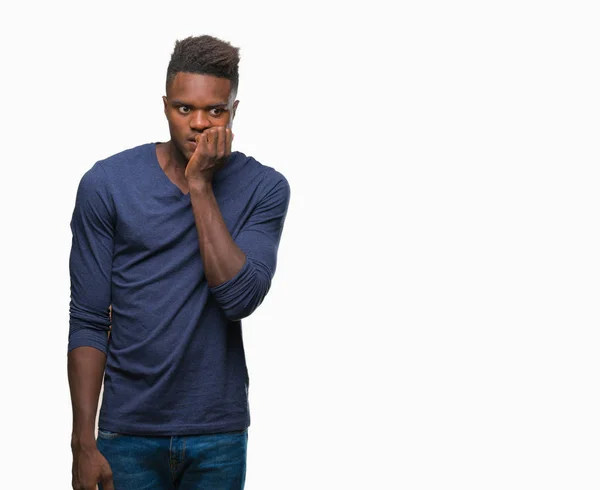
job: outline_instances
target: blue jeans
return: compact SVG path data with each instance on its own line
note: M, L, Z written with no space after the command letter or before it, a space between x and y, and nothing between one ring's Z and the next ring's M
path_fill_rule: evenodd
M97 447L110 464L113 474L115 490L243 490L245 481L248 430L226 433L194 436L152 437L125 435L98 429Z

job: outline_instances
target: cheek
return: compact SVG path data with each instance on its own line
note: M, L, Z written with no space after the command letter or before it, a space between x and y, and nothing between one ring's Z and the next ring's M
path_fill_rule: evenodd
M181 135L186 133L184 125L181 121L177 121L173 119L169 118L168 117L168 122L170 133L173 135Z
M233 120L233 117L230 115L232 114L228 114L223 117L222 117L220 121L216 124L214 125L230 128Z

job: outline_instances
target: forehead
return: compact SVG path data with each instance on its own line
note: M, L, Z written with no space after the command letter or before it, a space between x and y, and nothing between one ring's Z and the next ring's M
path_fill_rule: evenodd
M167 86L167 96L170 98L175 98L201 104L220 103L227 102L230 94L231 82L227 79L208 75L180 72L175 75L171 83Z

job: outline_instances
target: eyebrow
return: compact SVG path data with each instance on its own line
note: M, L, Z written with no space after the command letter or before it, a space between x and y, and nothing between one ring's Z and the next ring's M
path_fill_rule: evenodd
M195 107L191 104L185 102L178 99L174 99L170 101L172 105L186 106L191 107ZM227 107L229 103L219 103L217 104L212 104L205 107L209 109Z

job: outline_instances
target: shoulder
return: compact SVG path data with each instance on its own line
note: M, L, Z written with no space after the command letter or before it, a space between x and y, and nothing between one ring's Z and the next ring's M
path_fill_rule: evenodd
M288 181L284 175L273 167L259 162L256 158L247 155L241 152L234 152L234 157L233 165L237 171L238 177L247 182L251 181L255 181L257 186L265 193L269 193L275 189L280 189L289 194L290 190L290 186Z
M96 161L82 176L80 186L87 190L98 190L102 189L107 190L111 188L114 183L118 183L124 181L131 172L132 167L141 162L146 162L151 155L154 143L148 143L116 153L104 159Z
M119 173L120 170L129 165L136 162L145 161L151 157L152 151L154 151L155 145L154 143L147 143L121 151L97 162L96 165L100 166L109 174Z
M102 195L107 196L111 194L111 189L114 183L122 181L128 173L131 166L132 162L146 160L150 154L153 144L146 144L131 148L112 155L104 159L96 161L83 175L80 180L78 192L82 197L96 195Z

